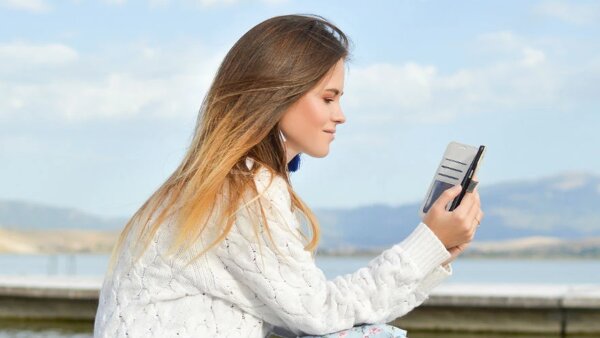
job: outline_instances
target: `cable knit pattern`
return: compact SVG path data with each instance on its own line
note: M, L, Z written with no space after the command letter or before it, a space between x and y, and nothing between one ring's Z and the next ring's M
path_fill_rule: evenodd
M166 249L173 234L173 224L169 219L162 225L148 249L136 264L132 264L132 257L128 250L132 239L128 237L119 256L113 274L105 277L101 291L94 326L94 337L266 337L275 326L284 328L297 335L320 335L345 329L364 323L387 323L406 314L425 300L432 289L453 273L451 266L440 266L451 255L425 223L419 223L408 237L375 257L364 267L354 272L328 280L315 263L298 233L300 222L291 209L291 199L284 179L276 175L269 187L270 173L266 168L260 168L255 178L257 189L264 197L264 206L270 231L279 251L275 251L261 223L259 236L263 237L261 257L249 214L240 212L231 231L223 242L188 266L184 267L187 260L200 252L203 244L202 238L189 252L174 258L166 256ZM246 158L247 167L253 167L254 161L250 158Z

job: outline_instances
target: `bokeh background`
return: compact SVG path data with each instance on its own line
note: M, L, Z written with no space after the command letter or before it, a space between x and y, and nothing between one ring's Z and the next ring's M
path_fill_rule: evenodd
M0 197L70 207L104 216L130 216L178 164L190 140L200 103L221 59L237 39L251 27L270 16L293 13L316 13L332 21L352 38L353 60L348 64L342 105L348 121L340 126L327 158L315 159L304 156L301 170L293 176L295 188L312 207L353 207L375 203L395 205L422 200L445 147L450 140L476 145L487 144L488 152L479 176L483 187L508 181L537 179L567 172L599 173L600 79L600 5L594 1L460 1L456 2L416 1L216 1L86 1L0 0Z
M154 0L57 1L41 0L0 0L0 294L5 295L27 285L44 290L54 284L63 290L86 290L93 293L101 283L110 249L123 225L178 165L191 139L200 105L217 68L230 47L250 28L269 17L285 14L318 14L333 22L352 39L352 58L346 68L345 86L341 104L348 121L340 126L325 158L302 157L300 170L291 175L295 190L317 214L323 228L318 263L329 279L362 267L375 255L406 237L418 223L418 209L449 141L488 146L478 177L485 218L469 250L454 263L454 273L441 290L455 296L478 292L478 301L499 292L513 305L511 321L524 321L520 329L567 333L567 317L529 315L529 304L521 298L561 296L574 285L593 285L576 291L596 317L576 317L595 337L600 333L598 325L600 261L600 3L596 1L505 0L501 1L438 1ZM0 337L90 337L95 303L81 310L66 305L64 316L85 320L65 331L49 329L53 325L0 320ZM469 314L438 327L455 329L462 319L480 325L497 324L501 331L514 327L497 321L497 308L487 319ZM51 306L19 307L0 300L0 313L28 316ZM454 337L451 333L428 335L414 332L414 337ZM424 318L441 318L425 312Z

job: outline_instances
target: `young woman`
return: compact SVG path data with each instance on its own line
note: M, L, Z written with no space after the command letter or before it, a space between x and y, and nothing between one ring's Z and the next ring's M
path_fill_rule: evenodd
M316 157L326 156L338 125L346 122L339 102L344 90L344 66L349 57L349 39L336 26L318 15L285 15L271 18L255 26L240 38L226 55L202 104L192 143L178 168L137 211L126 225L115 247L101 291L94 329L95 337L265 337L280 329L294 335L312 336L366 334L373 336L404 337L406 331L385 324L407 313L424 301L432 289L452 273L450 262L460 254L472 239L482 216L478 192L468 194L452 213L443 208L461 189L450 189L443 194L409 236L383 252L356 272L327 280L313 259L320 236L319 224L315 216L290 186L290 172L297 170L300 153ZM312 239L302 233L302 225L311 227Z

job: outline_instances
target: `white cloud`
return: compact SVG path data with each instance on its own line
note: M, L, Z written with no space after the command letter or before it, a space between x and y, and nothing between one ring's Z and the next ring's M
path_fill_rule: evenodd
M0 53L0 60L8 61L2 65L4 76L0 80L0 90L7 99L0 101L0 115L16 114L45 117L56 117L74 121L93 119L117 119L137 117L141 115L166 118L195 115L222 57L219 53L209 52L199 47L185 49L174 46L157 47L140 44L124 48L113 48L120 53L113 55L85 55L74 57L78 53L67 46L49 48L45 45L29 45L24 48L4 48L10 52ZM24 70L28 64L38 66L37 72L44 76L27 76L26 71L21 71L18 76L7 75L8 69L16 64ZM20 59L13 56L35 54L34 51L43 51L54 57L27 57ZM69 68L69 73L63 69L56 69L55 65L78 61Z
M392 64L375 64L349 71L347 95L344 102L347 108L359 112L356 117L363 122L385 125L394 122L431 123L444 123L465 115L494 111L502 111L506 113L521 111L531 107L558 105L560 100L568 101L570 97L564 97L558 94L571 74L556 64L551 63L542 49L509 32L498 32L479 37L476 42L484 50L492 51L495 59L485 66L463 68L449 73L441 73L435 65L426 65L410 62L398 65Z
M544 62L546 59L545 53L541 50L529 47L524 47L522 51L523 53L523 57L521 61L522 65L527 66L535 66Z
M534 11L538 14L555 18L568 23L579 24L588 24L600 21L600 4L596 2L586 4L562 1L545 1L534 7Z
M55 43L43 44L34 44L22 42L0 43L0 72L4 72L13 71L17 68L26 67L50 66L65 65L74 62L79 58L78 52L67 45Z
M422 106L431 100L432 83L437 76L437 72L435 66L425 65L420 65L413 62L409 62L402 65L384 64L374 64L361 68L351 70L353 79L353 89L356 93L361 92L368 91L369 102L379 102L385 105L393 105L402 109L414 109ZM365 101L358 101L358 97L354 96L348 98L349 104L360 105Z
M21 43L0 45L0 90L8 99L0 101L0 114L41 114L73 120L133 118L141 115L166 118L195 114L225 53L202 48L193 42L186 41L162 46L139 43L128 46L110 46L101 53L80 54L70 46L53 44L38 45ZM497 32L480 36L476 41L478 47L485 52L491 52L492 62L482 66L464 68L449 72L442 72L436 65L408 62L401 64L374 64L350 69L347 77L346 94L341 101L345 112L357 113L352 117L371 125L384 126L397 122L422 124L443 123L469 115L501 111L505 114L518 114L530 108L549 107L556 109L575 107L584 93L567 89L575 83L585 87L579 75L583 69L588 73L587 83L600 76L600 67L592 68L587 65L568 68L553 61L544 49L510 32ZM596 100L589 91L587 101ZM15 73L9 73L14 69L20 69Z
M510 31L497 31L499 32L485 33L477 37L477 42L480 49L484 51L488 51L507 59L519 59L520 64L526 66L534 66L540 64L546 60L546 55L543 50L532 46L530 43L523 38L516 35Z
M33 12L44 12L49 10L50 8L47 3L43 0L0 0L0 6L2 7Z

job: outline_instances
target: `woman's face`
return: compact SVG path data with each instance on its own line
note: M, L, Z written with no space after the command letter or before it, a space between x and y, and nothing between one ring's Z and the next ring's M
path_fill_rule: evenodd
M300 152L315 157L323 157L328 154L330 142L334 140L334 134L330 131L335 131L337 125L345 122L345 118L340 105L340 98L343 93L344 83L344 59L340 59L327 75L313 88L292 105L284 114L280 122L280 128L286 139L286 153L288 162Z

